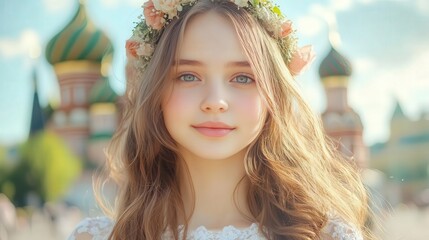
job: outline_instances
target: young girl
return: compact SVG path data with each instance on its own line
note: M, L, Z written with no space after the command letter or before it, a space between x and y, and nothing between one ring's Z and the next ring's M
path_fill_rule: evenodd
M347 240L362 239L366 232L364 224L367 214L367 197L359 176L349 161L339 156L325 136L319 121L299 94L293 77L313 58L309 47L298 49L290 22L282 14L279 9L268 0L150 0L144 4L144 18L137 26L132 37L126 44L129 60L127 102L122 121L108 149L108 162L110 178L114 180L120 192L113 213L108 217L87 219L78 225L70 239L286 239L324 239Z

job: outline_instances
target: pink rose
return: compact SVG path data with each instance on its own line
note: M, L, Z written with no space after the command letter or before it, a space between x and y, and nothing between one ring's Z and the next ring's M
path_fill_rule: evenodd
M134 40L130 39L126 41L126 46L125 44L126 52L126 56L128 57L132 57L137 58L137 50L140 46L140 43Z
M281 32L280 37L283 38L287 37L292 31L292 22L290 21L286 21L282 23L281 28Z
M315 54L311 45L307 45L297 50L293 55L288 67L292 75L296 76L303 72L312 62L315 58Z
M147 25L154 29L158 30L162 28L164 24L163 13L159 11L156 10L152 1L153 0L150 0L144 4L144 15Z

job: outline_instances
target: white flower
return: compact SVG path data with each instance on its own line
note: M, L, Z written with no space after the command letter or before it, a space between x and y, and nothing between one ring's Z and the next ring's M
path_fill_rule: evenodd
M137 39L131 39L126 43L127 55L136 59L140 57L146 65L150 60L155 48L151 43L157 42L151 38L158 37L158 31L163 29L173 18L178 18L184 7L188 6L192 7L197 0L147 0L143 7L143 12L144 18L141 19L143 27L134 33ZM244 8L244 10L248 10L251 15L257 19L272 37L280 42L284 59L289 62L292 54L298 54L293 52L295 49L295 37L291 37L292 41L282 41L287 37L293 33L291 22L284 17L278 6L274 5L270 0L226 0L236 5L239 8ZM301 66L296 67L293 63L290 67L292 70ZM156 34L152 34L154 29ZM303 56L305 57L309 54Z
M248 5L248 0L233 0L233 1L237 6L242 7L247 7Z
M260 7L262 8L256 8L256 15L266 30L271 33L275 35L277 35L277 24L275 20L274 18L273 20L273 14L269 10L264 7Z
M257 7L256 9L255 7L256 13L257 18L263 21L264 22L269 21L271 16L271 15L268 9L267 9L263 7Z
M154 52L154 48L151 44L147 43L142 43L137 49L136 51L137 55L142 56L150 57L153 53Z
M197 0L182 0L181 3L182 5L186 5L185 4L194 2Z
M172 18L177 16L177 11L181 11L182 9L182 1L180 0L152 0L154 5L155 9L162 12L167 15L169 19L173 19Z

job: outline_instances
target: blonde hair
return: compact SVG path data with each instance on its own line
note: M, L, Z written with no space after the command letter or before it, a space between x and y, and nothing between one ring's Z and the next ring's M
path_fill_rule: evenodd
M184 207L179 189L179 170L178 155L175 142L171 137L165 127L161 108L162 98L169 85L168 77L188 21L196 15L211 11L215 11L230 20L233 25L258 81L258 88L268 109L268 115L260 135L249 147L245 163L246 177L250 182L247 197L253 219L258 222L261 230L269 239L317 239L321 230L327 221L327 212L334 212L363 231L367 213L367 196L358 173L351 162L341 156L324 133L319 119L301 97L293 78L289 72L281 55L276 41L272 39L263 27L245 10L227 1L200 0L178 19L174 19L164 30L150 63L144 71L140 71L136 68L125 95L127 100L121 122L108 148L108 160L106 164L109 174L119 188L119 194L113 214L115 225L111 234L111 239L160 239L162 234L167 228L178 229L178 216L185 216ZM178 239L178 231L173 231L174 238Z

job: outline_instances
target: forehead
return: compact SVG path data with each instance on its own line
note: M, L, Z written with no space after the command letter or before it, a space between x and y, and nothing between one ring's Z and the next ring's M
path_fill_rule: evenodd
M182 41L178 50L178 57L184 59L196 59L209 62L212 61L248 61L247 57L244 52L243 47L239 39L235 28L230 19L214 11L210 11L192 17L188 22L185 29Z

